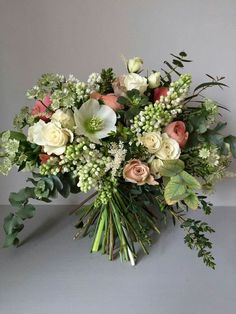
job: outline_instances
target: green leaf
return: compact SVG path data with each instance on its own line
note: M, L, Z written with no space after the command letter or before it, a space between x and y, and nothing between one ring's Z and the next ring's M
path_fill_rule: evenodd
M33 217L35 212L35 207L33 205L29 204L28 204L24 206L23 206L16 212L17 216L24 220L27 219L29 219Z
M164 162L163 160L163 165L160 170L160 172L161 176L168 177L176 176L178 174L183 170L185 165L183 161L181 160L165 160Z
M199 85L194 89L193 93L194 93L198 90L204 88L216 86L223 87L229 87L225 84L220 82L214 81L210 82L206 82Z
M17 233L13 233L15 234L10 234L5 236L5 238L3 246L5 248L7 248L14 245L15 246L17 246L19 243L19 239L17 237Z
M223 145L224 141L224 139L222 135L215 133L210 132L207 134L207 138L210 143L221 147Z
M58 176L52 176L52 178L58 191L60 192L63 188L63 184Z
M15 139L19 141L26 141L27 139L25 135L26 134L24 134L20 132L12 131L10 131L10 139Z
M201 187L200 183L191 175L185 171L182 171L179 175L184 181L188 187L188 188L193 189L200 189Z
M26 202L27 201L27 197L24 189L22 189L17 193L14 192L10 193L9 200L10 204L14 207L16 206L17 207L22 204Z
M166 201L168 205L171 205L177 201L182 199L186 192L186 188L185 185L182 185L177 183L172 179L176 177L172 177L166 186L165 188L164 195Z
M6 218L5 216L4 223L4 229L5 233L9 235L17 231L18 232L23 229L24 225L22 223L21 219L13 214L14 213L10 213Z
M184 201L188 207L194 210L196 210L198 207L199 203L198 198L195 193L193 193L189 194L185 199L184 197Z
M236 137L232 135L230 135L226 137L225 136L224 141L230 145L230 149L232 154L235 159L236 157Z
M51 191L53 191L54 187L54 182L52 178L50 177L45 177L41 179L44 180L46 184L50 190Z

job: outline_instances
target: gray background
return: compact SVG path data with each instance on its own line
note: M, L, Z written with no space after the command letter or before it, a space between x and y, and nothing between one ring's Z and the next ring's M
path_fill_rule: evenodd
M190 251L183 242L183 232L179 227L173 228L172 224L161 228L161 235L157 238L150 251L150 256L139 255L138 263L134 268L128 263L122 263L118 260L109 263L106 256L88 253L92 241L88 237L82 240L72 241L72 236L75 231L71 226L77 219L66 214L74 207L56 206L40 206L34 221L27 224L21 236L23 243L22 247L0 250L0 314L7 314L175 314L236 314L236 301L235 297L236 281L235 267L236 263L236 240L235 236L236 222L235 208L217 207L211 217L206 217L200 212L193 213L194 218L198 217L208 221L218 231L210 237L215 244L213 251L216 258L217 266L216 271L206 268L197 257L195 252ZM0 209L5 215L10 209L2 206Z
M236 115L236 83L235 79L236 33L236 0L177 0L148 0L144 1L106 0L66 0L0 0L0 96L0 130L11 128L14 115L18 112L21 106L27 103L24 94L26 90L35 84L38 77L44 72L57 72L65 74L73 73L84 81L90 73L112 65L118 74L125 71L120 55L123 54L127 57L140 56L144 58L146 69L157 69L162 65L161 61L167 58L170 52L178 52L184 48L195 62L186 67L186 71L192 71L194 78L194 84L203 81L205 72L214 75L225 75L231 88L224 91L214 89L208 93L230 109L232 113L224 112L224 116L229 123L226 133L236 133L235 119ZM13 171L9 177L0 176L0 204L7 204L8 195L10 191L16 191L25 185L24 179L27 174L17 174ZM217 194L212 197L216 205L235 205L235 180L229 180L218 185ZM73 196L67 200L57 199L54 204L65 204L77 203L78 196Z

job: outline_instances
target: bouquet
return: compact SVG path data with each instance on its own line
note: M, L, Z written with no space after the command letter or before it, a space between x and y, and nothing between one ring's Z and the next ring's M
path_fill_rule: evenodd
M89 235L92 239L91 253L100 251L112 260L118 256L134 265L137 257L137 252L140 246L147 255L154 233L160 234L159 225L161 221L168 222L171 216L175 225L177 221L185 233L184 240L190 249L195 249L208 267L215 268L215 262L211 252L212 244L207 234L215 232L207 223L187 217L187 211L201 209L207 216L212 210L212 204L207 201L206 193L212 191L216 182L226 176L235 176L227 170L232 158L236 156L236 136L221 134L227 122L221 122L221 109L227 109L215 101L204 96L202 92L211 87L225 88L224 77L213 77L207 74L207 81L191 89L191 75L181 73L185 63L190 61L184 51L177 54L171 54L171 61L164 61L163 67L146 75L141 75L143 68L143 59L136 57L124 61L129 73L121 75L115 75L112 68L104 69L99 73L92 73L85 83L71 75L67 78L58 74L44 74L33 88L27 91L27 98L34 101L33 107L24 106L14 120L15 131L1 132L0 171L5 176L15 164L19 171L27 170L32 172L32 177L27 179L30 184L16 193L10 193L9 202L15 210L4 219L5 247L19 244L18 234L23 229L25 220L33 217L36 209L28 200L33 199L49 202L59 194L66 198L71 193L90 192L75 211L77 218L75 239Z

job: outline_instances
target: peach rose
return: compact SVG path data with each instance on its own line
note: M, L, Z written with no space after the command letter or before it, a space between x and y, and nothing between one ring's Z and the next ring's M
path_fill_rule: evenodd
M146 163L142 163L140 160L134 159L128 162L125 166L123 170L123 176L125 180L132 183L136 183L138 185L143 185L147 183L147 184L152 185L158 185L158 181L157 183L154 178L150 173L150 170Z
M168 90L168 88L164 87L157 87L159 88L155 88L154 91L153 97L154 101L156 101L160 100L160 97L163 96L167 96Z
M37 116L41 119L46 121L51 117L52 113L48 112L48 113L46 112L47 108L51 105L52 101L49 95L46 95L42 101L38 100L36 101L32 110L32 115Z
M186 127L184 122L182 121L175 121L171 123L165 128L165 131L169 136L170 137L178 142L180 147L183 148L185 145L188 139L189 134L190 133L186 132Z
M118 97L117 96L113 94L101 95L100 93L96 92L92 93L89 97L97 100L101 99L104 103L106 105L113 109L115 111L120 110L124 108L125 107L117 102Z

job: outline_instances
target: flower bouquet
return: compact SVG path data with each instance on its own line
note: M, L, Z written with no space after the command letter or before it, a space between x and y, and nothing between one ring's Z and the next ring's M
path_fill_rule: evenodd
M203 91L214 86L221 88L227 86L223 81L224 77L213 77L207 74L207 81L191 90L191 74L180 74L185 63L190 61L185 52L181 52L170 61L166 61L160 71L153 71L145 76L140 74L143 67L143 60L136 57L124 62L129 73L119 76L115 75L112 68L91 74L85 83L71 75L67 78L58 74L44 74L33 88L27 91L27 98L35 101L33 108L23 107L14 120L15 131L6 131L1 133L0 172L6 176L14 164L20 172L25 169L32 171L32 177L27 180L31 184L17 193L10 193L9 200L15 211L4 219L5 247L19 244L18 234L23 229L25 220L34 217L35 208L28 200L33 199L49 202L59 194L66 198L71 193L90 192L75 211L77 218L75 239L88 235L92 237L91 253L100 251L112 260L117 256L134 266L139 246L147 253L152 241L153 232L160 233L158 226L161 221L167 222L171 216L174 222L178 222L185 233L185 242L189 248L196 250L207 266L214 268L215 262L210 250L212 245L206 234L215 232L207 223L185 217L188 211L200 209L207 215L211 213L212 205L206 199L205 193L212 190L217 180L234 174L227 171L232 157L236 157L236 137L231 135L225 136L220 133L227 123L219 121L221 105L203 95Z

